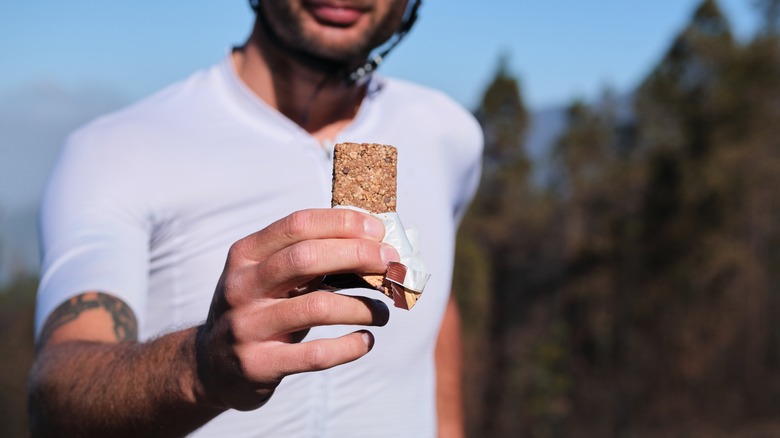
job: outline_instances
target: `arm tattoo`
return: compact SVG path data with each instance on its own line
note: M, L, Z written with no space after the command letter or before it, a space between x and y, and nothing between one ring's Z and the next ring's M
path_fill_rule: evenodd
M116 341L136 340L138 335L137 321L131 309L123 301L108 294L98 292L82 294L72 298L61 305L49 316L42 330L38 343L38 348L43 346L57 329L78 318L83 312L94 309L103 309L110 314L114 324L113 329Z

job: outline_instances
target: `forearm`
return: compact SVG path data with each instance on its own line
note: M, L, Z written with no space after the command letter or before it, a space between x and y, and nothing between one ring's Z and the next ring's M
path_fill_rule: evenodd
M90 290L63 303L48 316L39 336L40 354L31 372L29 390L32 428L34 436L182 436L197 428L228 408L251 411L265 404L285 376L327 369L353 361L367 354L374 342L371 333L363 329L334 339L318 339L300 343L300 335L314 327L329 325L383 326L388 321L389 311L382 301L309 289L311 280L331 272L376 273L386 268L388 262L400 260L396 251L381 241L384 231L381 221L372 216L348 209L322 209L296 212L239 241L230 248L224 270L214 294L207 321L203 326L163 336L149 343L137 343L137 324L130 306L109 293Z
M167 335L147 343L126 342L116 343L104 343L77 341L64 342L48 346L42 350L30 374L30 413L33 436L181 436L196 429L220 413L221 409L203 399L197 376L195 353L195 328Z
M450 299L442 324L438 338L435 354L437 377L437 399L438 437L456 438L464 436L464 425L462 393L462 347L460 321L457 305L454 300Z

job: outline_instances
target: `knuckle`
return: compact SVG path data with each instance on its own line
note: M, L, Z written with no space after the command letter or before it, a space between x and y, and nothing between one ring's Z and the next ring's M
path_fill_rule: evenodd
M239 363L243 363L245 356L243 353L248 340L246 337L247 331L245 330L246 326L241 317L240 319L234 310L225 315L225 335L231 339L236 357Z
M332 294L325 292L312 292L314 293L307 294L303 311L309 323L322 323L327 316L331 314L332 310Z
M341 209L338 225L343 230L348 234L355 233L359 232L362 228L362 222L363 220L361 214L355 211L348 209Z
M328 362L328 353L324 345L320 343L308 343L307 347L304 351L304 357L303 359L307 368L314 370L321 370L327 368Z
M231 306L236 304L239 300L240 293L244 288L245 282L242 275L233 272L232 274L224 276L222 282L222 294L226 303Z
M238 264L241 259L244 252L244 244L242 239L233 243L230 247L228 251L227 258L227 265L234 265Z
M316 264L318 260L318 255L315 245L309 242L302 242L291 247L289 253L287 260L288 270L294 274L302 274L309 273Z
M312 225L312 216L310 212L306 211L297 211L288 216L284 224L284 233L287 238L296 239L307 231Z
M354 255L357 263L361 266L370 266L374 264L377 259L377 245L371 242L362 240L358 241L354 249Z

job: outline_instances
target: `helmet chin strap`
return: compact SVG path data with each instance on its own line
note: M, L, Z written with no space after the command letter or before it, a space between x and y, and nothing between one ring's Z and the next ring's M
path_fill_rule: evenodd
M250 5L260 20L266 36L276 45L292 55L300 62L313 68L327 72L328 76L340 78L347 86L362 85L367 81L373 71L377 69L391 51L398 45L411 29L417 19L422 0L413 0L414 2L405 15L404 20L392 38L392 42L386 44L386 48L373 56L360 66L351 68L346 63L323 58L290 46L284 42L272 28L266 17L262 12L259 0L250 0Z
M418 11L423 0L413 0L414 2L401 25L394 35L393 40L386 48L372 57L364 64L354 69L342 72L343 79L348 85L363 84L369 78L371 73L377 69L391 51L399 44L412 28L418 17Z

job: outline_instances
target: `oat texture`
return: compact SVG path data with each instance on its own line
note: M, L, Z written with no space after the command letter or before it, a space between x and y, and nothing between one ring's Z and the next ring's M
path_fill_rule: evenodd
M340 143L335 146L334 153L332 200L332 206L352 206L361 208L373 213L396 212L397 162L397 150L394 146L370 143Z

